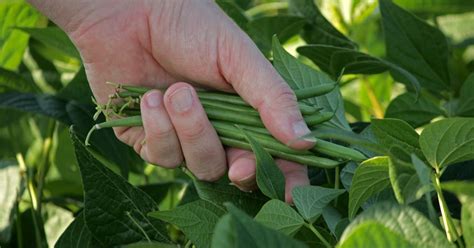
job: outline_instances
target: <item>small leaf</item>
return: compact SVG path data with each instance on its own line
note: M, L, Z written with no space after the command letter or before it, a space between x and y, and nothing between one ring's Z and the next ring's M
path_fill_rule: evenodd
M365 161L361 164L357 168L354 175L351 187L349 193L349 218L352 219L356 215L357 211L362 204L367 201L370 197L383 190L390 184L389 173L389 164L391 162L389 157L376 157Z
M469 160L474 159L474 118L449 118L431 124L426 127L421 134L420 139L421 148L426 158L432 167L440 169L449 165L452 164Z
M198 247L210 247L214 228L221 216L225 214L225 210L222 208L210 202L203 200L199 200L178 207L169 211L157 211L148 214L150 216L178 226L189 239Z
M345 192L345 190L339 189L333 189L316 186L299 186L294 188L292 192L293 200L299 212L305 219L311 223L317 220L322 213L324 208L333 200L337 197Z
M292 236L298 232L298 231L305 223L303 219L295 210L285 203L279 200L273 199L266 203L255 217L256 221L270 228L274 229L283 233L287 235Z
M450 181L442 184L442 188L453 193L457 195L462 204L461 215L461 224L463 232L463 236L466 243L466 247L474 247L474 183L466 181Z
M22 181L23 181L20 175L20 170L18 166L12 161L7 161L3 160L5 161L0 161L0 195L2 200L0 202L0 243L7 244L10 240L12 230L14 217L16 214L16 204L17 199L21 194L23 190L21 187Z
M285 178L282 172L276 164L270 154L254 139L247 132L242 129L240 130L245 136L251 147L256 159L256 181L258 186L262 193L272 199L279 199L285 202Z
M448 59L448 50L446 38L439 30L429 25L415 16L399 7L388 0L379 0L385 37L387 54L389 60L405 69L416 77L422 86L434 91L441 90L445 90L449 88L449 76L447 63ZM392 71L393 76L400 79L400 73ZM398 80L403 82L405 80Z
M84 188L84 217L87 226L96 240L103 246L110 246L127 244L140 241L154 241L169 242L165 229L164 223L158 220L147 217L147 213L158 210L155 202L144 192L129 183L123 178L119 176L104 166L87 151L85 147L72 132L71 135L75 148Z
M200 181L193 181L197 192L200 198L219 205L222 206L226 202L230 202L246 212L251 215L254 216L260 209L268 200L268 198L259 192L244 192L233 186L228 183L212 183Z
M393 203L384 202L375 205L362 213L346 228L341 238L340 243L351 242L351 244L359 244L353 247L396 247L396 238L403 240L399 245L410 245L407 247L437 247L441 248L448 247L455 247L446 238L446 236L438 229L423 215L409 206L392 204ZM361 228L366 231L370 230L375 232L366 232L362 239L356 233L362 234ZM370 244L387 244L381 246ZM378 238L377 234L383 235ZM374 231L379 229L380 232ZM384 227L384 229L376 227ZM372 237L364 237L367 235ZM346 247L352 247L348 245Z
M407 122L414 127L419 127L428 123L433 119L439 116L444 114L435 104L431 102L422 95L417 99L416 95L412 93L405 93L400 95L391 101L387 109L385 114L385 118L394 118L403 120Z
M273 37L273 64L275 68L292 89L302 89L306 87L315 86L326 84L334 84L335 82L325 74L314 69L304 64L284 50L276 37ZM328 122L335 126L347 130L351 130L345 117L342 97L338 88L325 95L308 99L308 102L315 106L321 107L326 111L335 113L334 117Z
M245 248L250 247L260 248L275 247L275 248L306 247L304 244L285 235L275 230L268 228L254 220L231 204L226 204L229 214L224 215L218 223L215 229L212 243L212 247L216 248L225 247Z
M419 136L413 128L407 123L401 120L395 119L373 119L372 122L371 129L381 147L389 154L391 149L394 148L400 149L407 154L415 153L421 157L422 155L419 144Z
M56 248L67 248L76 247L87 248L100 247L100 244L94 238L89 230L86 225L84 218L84 212L81 212L67 228L62 234L54 246Z
M298 47L297 51L302 55L307 57L315 63L320 68L334 77L338 77L342 71L346 74L377 74L388 70L389 68L384 62L379 59L363 53L361 52L346 48L327 45L312 45L314 44Z

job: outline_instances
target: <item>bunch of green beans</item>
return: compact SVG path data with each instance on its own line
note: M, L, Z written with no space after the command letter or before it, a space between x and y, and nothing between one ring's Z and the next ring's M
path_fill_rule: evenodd
M222 143L228 146L250 150L251 148L244 135L236 125L248 132L273 156L302 164L324 168L333 168L347 160L360 161L366 158L363 154L353 149L326 141L317 139L314 147L304 151L293 149L275 139L268 131L261 120L258 112L237 95L228 93L209 91L197 91L198 96L209 119L217 132ZM150 90L149 88L129 85L117 85L116 93L110 96L109 104L97 106L98 112L106 116L107 121L94 125L86 139L86 145L94 130L105 128L119 127L142 126L142 119L140 115L140 101L143 94ZM321 109L313 106L303 100L329 93L335 88L335 84L326 84L294 91L298 101L299 108L307 125L311 128L330 120L335 113L325 112Z

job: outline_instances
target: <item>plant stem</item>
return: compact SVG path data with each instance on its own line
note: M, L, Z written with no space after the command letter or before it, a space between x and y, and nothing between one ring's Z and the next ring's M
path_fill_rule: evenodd
M191 240L188 240L185 245L185 246L183 247L188 248L192 247L192 243Z
M440 180L440 175L439 170L440 169L436 168L436 172L434 176L434 186L437 193L439 205L441 211L443 223L447 238L450 242L455 242L459 237L457 232L454 226L452 219L450 215L449 210L442 192Z
M57 123L55 120L54 122L50 123L48 133L43 143L43 148L42 161L40 165L38 166L37 183L37 192L38 208L38 212L41 212L41 207L42 207L41 203L44 184L45 178L47 173L49 169L49 158L53 141L53 138L54 134L57 130Z
M325 239L313 225L309 223L305 223L304 225L312 231L326 247L330 248L332 247L329 242Z

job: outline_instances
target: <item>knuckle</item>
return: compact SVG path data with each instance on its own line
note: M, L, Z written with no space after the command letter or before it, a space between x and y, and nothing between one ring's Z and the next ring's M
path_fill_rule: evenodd
M179 133L180 139L184 140L187 142L193 143L199 141L209 133L210 129L209 125L203 120L198 120L200 121L196 121L193 125L189 127L183 128L176 131Z

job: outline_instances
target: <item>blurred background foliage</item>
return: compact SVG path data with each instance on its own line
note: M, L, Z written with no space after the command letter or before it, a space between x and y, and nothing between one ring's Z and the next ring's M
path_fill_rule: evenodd
M94 113L90 92L79 55L65 33L23 0L0 0L0 242L1 247L14 247L21 243L32 244L45 237L51 247L73 218L73 214L82 208L82 185L72 143L68 131L69 125L74 124L82 138L93 123L91 118ZM395 0L396 3L443 31L448 40L453 90L441 97L426 89L421 90L423 107L429 115L426 119L421 115L413 117L406 116L405 120L416 127L422 126L436 116L471 115L474 110L468 105L460 114L457 100L463 93L460 87L474 68L474 2L462 0ZM186 189L186 178L180 170L170 171L143 163L131 149L117 141L111 130L103 130L94 136L90 150L111 169L129 179L132 184L140 186L155 199L161 199L160 207L165 210L175 207L184 196L193 189ZM276 32L287 50L311 66L318 67L309 59L299 54L295 49L322 36L298 35L305 24L302 18L293 16L270 21L268 17L289 13L288 1L237 0L218 2L227 12L253 39L265 55L271 58L271 35ZM350 39L339 38L342 45L349 47L357 47L358 51L381 59L387 58L378 2L373 0L316 0L322 13L339 32ZM403 84L397 84L387 71L379 74L355 75L344 75L341 80L341 88L344 99L347 118L352 123L366 123L372 119L391 115L403 119L403 115L390 110L392 104L402 105L411 95L402 96L398 102L392 101L407 92ZM33 221L44 223L44 230L29 228Z

